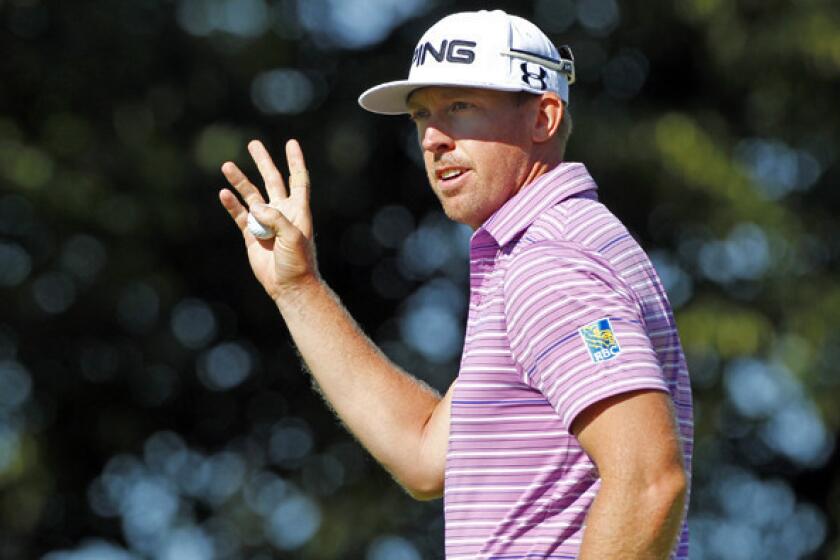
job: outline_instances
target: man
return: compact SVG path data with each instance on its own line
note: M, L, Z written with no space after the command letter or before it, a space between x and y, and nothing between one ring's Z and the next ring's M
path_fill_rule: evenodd
M258 221L277 233L271 240L257 240L247 229L248 211L229 190L221 191L220 199L242 231L254 273L277 305L309 369L338 415L368 450L415 498L430 499L445 493L446 551L448 559L501 558L546 558L617 559L687 558L686 511L692 440L691 400L688 376L670 306L650 261L619 221L597 201L596 186L583 165L562 161L570 124L566 106L574 70L569 49L561 54L534 24L499 11L449 15L429 29L414 51L409 79L372 88L359 97L363 108L384 114L409 113L416 126L430 183L448 216L475 229L471 242L471 297L464 352L458 377L443 398L393 364L365 337L318 274L314 256L308 177L299 145L291 140L287 145L290 192L262 144L253 141L248 147L266 184L271 206L231 161L221 169Z

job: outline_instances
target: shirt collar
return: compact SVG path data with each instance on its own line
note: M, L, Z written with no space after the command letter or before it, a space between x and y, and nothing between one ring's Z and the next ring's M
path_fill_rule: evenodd
M475 233L478 234L483 230L490 234L501 248L512 240L516 235L531 225L540 214L557 203L579 193L590 190L597 191L597 186L583 163L563 162L524 187L506 202L493 214L485 222Z

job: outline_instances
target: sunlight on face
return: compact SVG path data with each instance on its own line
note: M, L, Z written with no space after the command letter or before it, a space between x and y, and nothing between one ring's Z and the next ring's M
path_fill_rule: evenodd
M477 228L521 188L529 175L529 167L532 162L530 127L533 109L530 104L518 104L516 94L491 90L464 88L428 87L412 92L409 101L411 117L415 123L429 181L445 212L451 219Z

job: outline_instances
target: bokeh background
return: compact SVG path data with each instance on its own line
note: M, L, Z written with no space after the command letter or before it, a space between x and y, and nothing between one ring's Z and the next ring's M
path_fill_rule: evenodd
M426 186L412 125L407 119L368 115L355 104L359 92L376 83L405 76L416 40L430 24L447 12L495 6L535 20L558 44L569 43L577 56L578 82L572 89L573 134L567 158L585 162L600 185L602 199L623 219L649 252L670 293L688 358L695 392L697 445L690 519L693 559L840 559L840 222L840 110L840 4L833 0L552 0L481 2L401 0L0 0L0 559L94 560L305 559L413 560L443 558L442 502L415 503L357 445L313 392L277 312L250 273L239 234L217 201L221 163L231 158L257 177L244 144L261 137L279 157L289 136L301 139L310 168L321 271L366 331L394 360L435 387L445 390L457 372L466 304L468 228L447 222Z

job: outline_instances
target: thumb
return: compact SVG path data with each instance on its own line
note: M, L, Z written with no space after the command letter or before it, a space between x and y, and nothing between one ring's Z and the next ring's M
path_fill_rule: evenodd
M261 203L256 203L251 205L249 209L258 222L265 227L269 228L279 235L289 235L296 229L279 210L269 205Z

